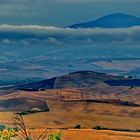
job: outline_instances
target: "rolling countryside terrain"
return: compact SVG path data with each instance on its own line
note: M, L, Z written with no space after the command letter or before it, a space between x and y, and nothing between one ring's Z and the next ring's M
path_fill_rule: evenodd
M37 113L23 115L28 128L36 128L41 129L46 127L49 128L72 128L79 124L83 128L93 128L99 125L104 128L113 129L128 129L134 131L140 129L140 98L139 93L140 89L139 84L139 80L131 77L123 76L114 76L108 75L104 73L99 73L91 71L80 71L72 73L62 76L50 79L32 83L19 85L15 86L1 88L2 93L0 97L0 103L1 108L0 123L4 124L9 126L11 118L13 112L20 112L30 110L30 111L35 109L40 111ZM119 81L118 85L115 84Z

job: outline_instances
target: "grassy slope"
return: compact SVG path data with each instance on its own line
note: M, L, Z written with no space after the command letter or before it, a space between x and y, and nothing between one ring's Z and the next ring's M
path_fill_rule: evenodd
M33 128L46 128L44 127L53 128L67 128L67 127L71 128L77 124L81 124L82 127L91 128L95 127L96 125L100 125L103 127L112 128L133 129L140 129L140 107L134 107L122 106L107 104L99 103L101 104L95 103L89 103L63 102L49 101L49 107L51 108L50 112L40 113L29 115L24 116L25 121L28 125L28 127ZM0 113L0 123L6 123L6 124L10 123L10 120L11 114L7 112L8 113Z
M37 117L40 120L42 120L42 125L41 122L35 125L41 125L44 126L44 124L49 127L72 127L76 125L76 124L80 124L84 127L91 128L97 125L100 125L104 127L115 128L140 129L140 108L138 107L131 107L119 106L108 104L88 103L81 103L69 102L71 103L63 102L57 102L49 101L49 106L51 110L52 111L40 114L36 114L32 116L27 116L26 118L28 123L33 127L34 125L29 122L34 118L35 119L34 123L35 122Z

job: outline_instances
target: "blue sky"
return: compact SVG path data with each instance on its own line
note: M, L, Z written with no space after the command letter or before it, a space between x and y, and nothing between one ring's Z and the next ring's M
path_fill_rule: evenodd
M48 25L59 26L72 25L70 24L86 21L93 20L105 15L112 13L120 12L130 14L135 16L140 17L139 7L140 5L140 0L0 0L0 24L11 24L22 25L28 24Z

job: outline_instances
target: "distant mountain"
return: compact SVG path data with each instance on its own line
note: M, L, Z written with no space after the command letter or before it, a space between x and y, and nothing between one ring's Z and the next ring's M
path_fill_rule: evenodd
M140 25L140 18L139 18L129 15L121 13L113 13L115 14L111 14L100 18L94 21L87 22L76 24L69 26L71 28L93 28L97 27L106 28L125 28L129 27L138 26Z

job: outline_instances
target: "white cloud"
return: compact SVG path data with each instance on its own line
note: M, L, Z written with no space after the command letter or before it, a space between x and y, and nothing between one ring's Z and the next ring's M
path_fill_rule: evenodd
M131 44L139 43L140 41L140 26L128 28L110 29L96 28L90 29L92 28L82 29L59 28L55 27L33 25L27 26L22 26L4 25L0 25L0 38L1 42L6 44L12 42L21 43L25 45L40 43L45 44L63 45L68 44L93 44L98 43L102 44L106 43L119 44Z

